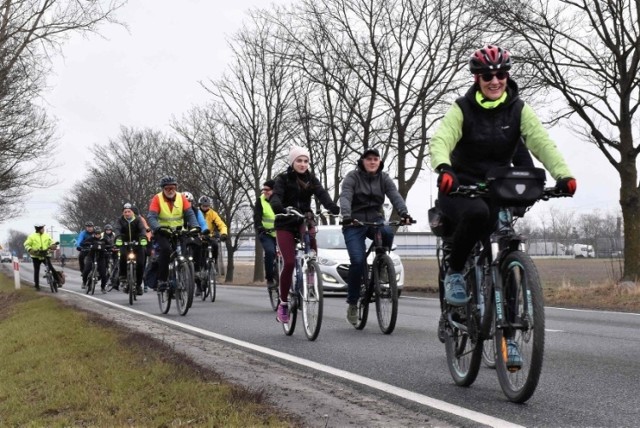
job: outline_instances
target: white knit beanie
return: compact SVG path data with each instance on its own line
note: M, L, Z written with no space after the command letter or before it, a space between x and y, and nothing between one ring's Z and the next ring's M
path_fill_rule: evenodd
M298 146L292 146L290 149L288 157L289 165L293 165L294 161L299 157L302 156L306 156L310 161L310 154L308 150L306 148Z

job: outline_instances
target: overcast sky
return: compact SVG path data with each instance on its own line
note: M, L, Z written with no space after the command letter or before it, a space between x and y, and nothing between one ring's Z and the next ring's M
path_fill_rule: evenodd
M45 95L47 109L58 121L59 148L51 161L59 165L53 172L61 183L52 188L33 192L29 197L24 214L17 219L6 219L0 226L0 242L4 242L11 228L31 234L34 223L45 222L48 230L52 226L55 239L63 229L54 219L62 196L84 177L89 164L101 163L91 155L90 148L95 144L103 144L118 136L121 125L130 127L169 130L168 125L173 117L178 118L193 106L202 104L208 100L208 95L198 82L221 77L231 56L226 44L227 37L240 29L248 9L273 4L289 4L291 0L236 0L227 2L204 0L184 0L177 2L150 0L133 0L119 12L118 18L129 26L129 31L119 26L103 27L102 36L74 37L63 47L64 58L55 59L54 73L49 80L50 89ZM552 129L551 133L578 180L578 193L572 200L564 199L549 203L538 203L532 214L538 215L553 205L581 214L597 209L614 212L619 211L619 177L596 148L577 141L562 129ZM411 213L420 223L412 230L428 230L426 212L435 196L435 178L425 174L421 183L412 190L407 201Z

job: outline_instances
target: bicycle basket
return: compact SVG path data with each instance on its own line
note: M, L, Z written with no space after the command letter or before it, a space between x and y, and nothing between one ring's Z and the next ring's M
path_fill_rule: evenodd
M487 182L490 196L494 200L501 204L515 207L520 206L528 206L533 204L542 196L546 179L546 175L544 170L540 168L518 167L499 167L491 170L487 175Z

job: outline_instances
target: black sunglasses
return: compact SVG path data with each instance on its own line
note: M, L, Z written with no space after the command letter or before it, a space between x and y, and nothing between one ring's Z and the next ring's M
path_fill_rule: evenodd
M490 72L484 73L480 75L483 81L488 82L492 81L494 77L494 76L499 80L503 80L507 78L509 74L508 73L508 72L503 71L499 71L494 74Z

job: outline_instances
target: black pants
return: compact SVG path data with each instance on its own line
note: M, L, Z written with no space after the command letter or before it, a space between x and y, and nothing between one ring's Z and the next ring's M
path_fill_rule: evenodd
M462 271L469 254L477 241L482 240L486 240L491 232L491 228L497 219L498 212L498 208L491 205L488 200L480 198L471 199L462 197L450 197L440 192L438 196L439 206L450 222L453 231L451 236L452 242L452 248L449 260L449 265L451 269L458 272Z

